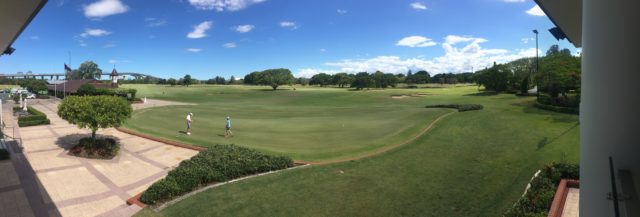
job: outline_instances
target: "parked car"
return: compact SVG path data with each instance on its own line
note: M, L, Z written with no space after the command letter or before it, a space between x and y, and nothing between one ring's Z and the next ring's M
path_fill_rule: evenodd
M36 97L36 95L32 93L27 93L27 94L26 98L29 99L35 99Z

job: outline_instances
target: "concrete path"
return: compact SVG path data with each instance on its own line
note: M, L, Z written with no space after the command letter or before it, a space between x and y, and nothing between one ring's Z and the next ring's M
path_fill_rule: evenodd
M145 103L140 103L132 104L133 109L135 110L147 108L163 106L176 105L196 105L194 104L186 103L171 101L159 100L151 99L147 99L147 102Z
M141 192L154 182L164 177L168 172L182 161L196 155L196 151L170 146L157 142L123 133L113 129L100 130L97 134L103 137L114 137L120 142L121 146L120 154L112 160L91 160L67 155L67 149L73 146L80 138L90 136L90 131L85 129L79 129L58 117L56 113L58 102L54 100L41 100L30 105L45 113L51 121L50 125L16 128L16 137L22 140L22 150L37 180L41 185L38 190L42 196L38 199L47 207L49 216L131 216L141 208L134 206L126 206L126 200ZM11 105L5 105L4 110L9 111ZM0 183L0 193L4 189ZM0 200L5 200L4 196L0 195ZM15 186L15 183L11 183L7 186ZM0 217L4 217L2 213L0 209ZM6 189L12 189L17 187L10 187Z

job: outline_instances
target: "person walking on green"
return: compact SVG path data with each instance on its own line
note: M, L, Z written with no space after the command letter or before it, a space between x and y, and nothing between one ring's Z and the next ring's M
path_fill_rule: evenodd
M225 133L225 137L232 136L233 136L233 134L231 130L231 122L230 117L227 117L226 120Z
M191 128L192 118L193 114L189 112L188 111L186 118L186 122L187 126L186 133L187 135L191 135Z

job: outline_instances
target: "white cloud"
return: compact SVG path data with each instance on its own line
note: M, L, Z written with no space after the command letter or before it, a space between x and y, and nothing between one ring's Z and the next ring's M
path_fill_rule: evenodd
M413 2L415 3L411 3L410 6L415 9L418 10L426 10L427 8L423 3L419 2Z
M149 17L151 18L145 18L146 26L149 27L157 27L166 25L167 21L164 19L159 18L155 18Z
M374 72L378 70L388 73L405 73L409 70L415 71L420 70L427 70L432 74L470 72L472 67L476 70L491 66L493 62L504 63L521 58L535 56L536 50L535 48L522 49L511 51L503 49L491 49L483 48L479 45L488 40L485 39L463 36L449 38L474 38L471 40L452 40L453 44L446 42L442 44L443 55L429 59L420 56L415 58L402 58L398 56L380 56L364 59L347 59L339 61L325 63L326 66L334 67L338 69L302 69L297 74L309 77L316 73L327 71L332 72L343 72L354 73L366 71L369 72Z
M535 42L535 38L531 37L532 38L521 38L522 43L527 44L531 41L531 42Z
M340 14L344 14L348 13L348 11L343 9L337 9L337 13Z
M30 39L34 40L38 40L41 38L38 36L31 36Z
M526 1L524 0L503 0L504 2L509 3L521 3Z
M102 47L107 48L111 48L116 46L116 44L112 42L106 44Z
M129 63L132 61L126 60L119 60L115 59L112 59L108 60L108 63L112 64L121 63Z
M231 11L236 11L241 10L253 4L260 3L267 0L189 0L189 3L197 9L202 10Z
M85 6L83 6L84 11L84 15L89 18L100 18L108 16L127 12L129 7L125 5L119 0L101 0Z
M202 49L198 48L188 48L186 49L185 50L185 51L195 53L202 51Z
M211 21L205 21L193 27L194 29L192 32L188 33L187 37L192 39L196 39L206 37L206 31L211 28L213 22Z
M425 37L419 36L411 36L403 38L396 43L397 46L416 47L427 47L436 45L437 43L435 42L431 39Z
M537 5L536 5L530 9L526 11L527 14L535 16L546 16L546 15L542 9Z
M327 70L311 68L301 68L303 69L299 69L297 73L296 72L295 77L299 77L310 78L314 75L322 73L329 74L331 75L334 74L338 73L340 71L332 70Z
M94 29L86 28L84 32L79 35L84 38L91 36L96 37L97 37L109 35L112 33L103 29Z
M228 48L235 48L237 47L236 43L230 42L231 43L226 43L222 45L223 47Z
M322 52L323 53L327 51L326 49L322 48L321 47L320 52Z
M282 21L281 23L280 21L280 26L284 28L286 28L297 29L298 27L296 23L295 22L287 21Z
M240 25L235 28L236 31L242 33L246 33L251 31L256 27L253 25Z
M445 37L445 43L452 45L454 45L461 42L473 42L480 43L487 42L487 40L483 38L477 38L470 36L463 36L453 35L449 35Z

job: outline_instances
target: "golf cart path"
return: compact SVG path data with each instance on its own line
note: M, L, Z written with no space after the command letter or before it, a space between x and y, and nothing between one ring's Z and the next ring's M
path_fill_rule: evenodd
M350 161L358 160L379 155L401 146L405 145L414 141L418 138L424 135L438 122L448 116L454 113L457 113L457 111L452 111L441 115L424 128L416 135L403 142L394 144L393 145L385 146L379 149L356 156L345 158L329 160L312 162L296 161L296 163L301 163L315 165L322 165L338 163Z

